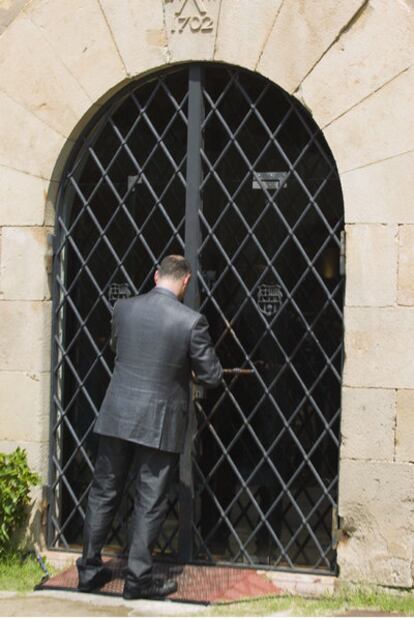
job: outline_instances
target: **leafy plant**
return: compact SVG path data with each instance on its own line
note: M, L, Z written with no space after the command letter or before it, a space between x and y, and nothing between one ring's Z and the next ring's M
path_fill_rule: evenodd
M40 478L37 473L32 472L29 467L27 461L27 455L25 450L19 447L15 451L9 454L0 453L0 557L4 556L10 549L14 535L25 522L27 517L27 508L30 503L30 488L40 483Z

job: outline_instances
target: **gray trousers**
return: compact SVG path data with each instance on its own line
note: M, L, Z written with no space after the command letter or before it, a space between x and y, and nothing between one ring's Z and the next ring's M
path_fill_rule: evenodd
M126 579L133 584L143 582L152 576L152 559L151 552L159 533L167 504L167 493L171 476L178 459L178 454L151 448L113 437L99 436L100 439L93 482L89 494L83 536L83 556L77 563L80 578L85 582L93 578L102 567L101 551L105 543L114 517L124 490L125 483L133 465L136 470L132 471L135 478L134 508L130 526L128 564Z

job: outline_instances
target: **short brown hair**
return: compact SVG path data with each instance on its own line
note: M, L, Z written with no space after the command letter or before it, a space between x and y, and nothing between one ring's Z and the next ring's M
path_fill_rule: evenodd
M175 279L177 280L191 273L191 268L190 264L186 258L182 256L178 255L169 255L162 260L158 268L159 275L161 278L165 277Z

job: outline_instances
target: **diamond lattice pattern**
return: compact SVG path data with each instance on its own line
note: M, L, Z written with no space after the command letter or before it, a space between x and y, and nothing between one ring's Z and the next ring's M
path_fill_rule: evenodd
M339 272L340 234L343 227L341 191L334 162L325 141L309 114L291 97L261 77L244 71L206 65L201 83L204 105L201 196L199 266L200 308L209 320L210 330L226 372L221 386L196 403L197 424L193 462L194 484L194 560L335 570L335 556L331 532L337 497L342 335L343 278ZM120 94L86 133L63 181L56 233L54 313L53 420L52 428L51 487L54 500L50 510L49 545L70 548L81 544L81 533L97 444L92 429L112 372L113 354L109 347L111 309L116 299L149 291L155 266L168 253L184 253L188 111L188 67L146 80ZM169 508L156 550L165 557L178 553L178 471L169 496ZM132 500L130 492L125 492L108 544L124 548Z

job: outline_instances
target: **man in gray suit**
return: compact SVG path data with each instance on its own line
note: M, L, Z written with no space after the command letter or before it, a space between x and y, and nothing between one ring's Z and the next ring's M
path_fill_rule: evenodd
M166 507L168 486L171 474L183 449L188 417L189 391L192 372L198 382L209 387L218 386L222 377L222 368L211 343L206 317L181 303L191 277L190 264L181 256L169 256L164 258L155 274L155 287L149 293L118 301L113 311L111 346L116 353L114 372L104 399L94 430L100 437L94 477L89 496L84 528L83 556L77 562L79 577L79 591L91 591L111 579L111 572L102 565L101 553L122 494L126 478L134 462L136 467L134 508L127 571L123 595L127 599L147 597L164 597L176 590L176 581L160 582L153 578L151 551L159 533Z

